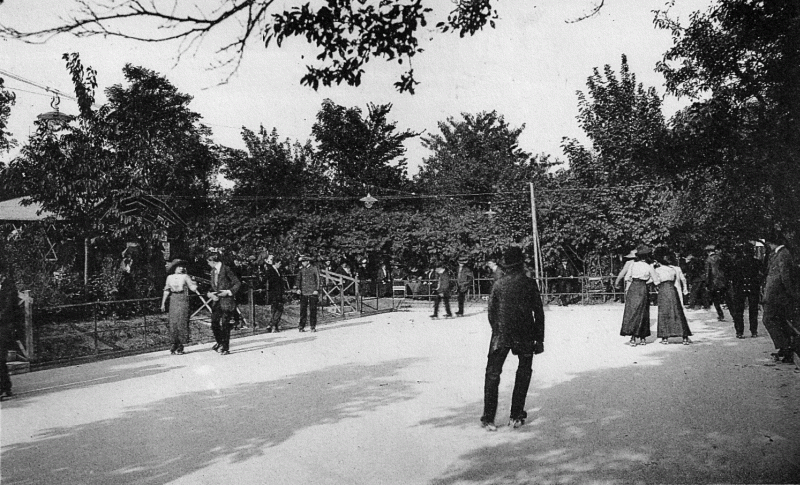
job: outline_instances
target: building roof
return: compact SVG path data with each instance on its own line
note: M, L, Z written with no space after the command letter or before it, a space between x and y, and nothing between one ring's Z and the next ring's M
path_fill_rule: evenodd
M39 221L56 215L51 212L42 210L41 204L34 202L27 206L21 204L23 197L13 199L0 202L0 221Z

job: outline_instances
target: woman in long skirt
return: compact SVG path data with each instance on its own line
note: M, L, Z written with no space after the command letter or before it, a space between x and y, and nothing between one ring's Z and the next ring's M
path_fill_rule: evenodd
M692 334L683 310L683 306L677 289L676 282L680 277L676 268L673 264L672 256L665 250L656 250L656 261L660 264L655 269L658 292L658 306L657 337L661 339L661 344L667 344L670 337L682 337L684 345L688 345L692 342L689 338Z
M625 277L628 287L625 297L625 306L620 336L630 336L629 344L633 346L647 344L646 338L651 335L650 328L650 319L648 289L648 284L653 282L655 278L654 269L650 263L651 251L647 246L641 246L637 249L636 256Z
M190 316L189 295L190 290L198 294L197 287L193 280L186 272L186 262L182 260L174 260L168 268L168 275L162 298L161 310L165 311L166 303L169 299L169 318L171 347L170 354L184 354L184 345L188 343L190 337L189 320Z

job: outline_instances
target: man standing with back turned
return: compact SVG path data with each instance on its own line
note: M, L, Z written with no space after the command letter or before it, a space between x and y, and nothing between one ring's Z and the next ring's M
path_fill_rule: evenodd
M796 303L800 300L793 276L794 265L791 253L785 245L787 241L781 233L774 232L766 239L770 250L767 274L764 290L763 301L764 310L763 317L763 325L767 330L778 352L772 354L775 359L785 363L793 363L793 332L791 326L791 322Z
M493 285L488 306L488 318L492 329L492 333L485 376L484 401L484 411L481 420L482 426L491 432L497 430L494 421L498 403L498 391L503 365L509 351L518 356L519 360L512 397L509 426L517 428L524 424L527 417L524 407L532 373L532 356L543 352L544 328L545 321L543 307L538 287L535 281L525 275L523 266L524 260L522 250L517 247L509 247L506 252L504 258L505 275Z

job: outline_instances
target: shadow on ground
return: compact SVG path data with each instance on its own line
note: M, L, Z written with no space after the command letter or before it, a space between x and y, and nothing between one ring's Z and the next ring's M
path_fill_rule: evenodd
M497 423L502 425L496 433L481 433L486 444L463 455L444 475L430 482L439 485L459 484L582 483L800 483L800 414L800 395L792 366L774 367L765 359L741 365L722 354L732 346L709 341L701 335L699 345L686 347L677 345L660 346L649 361L603 370L582 372L569 381L541 389L535 388L536 365L534 361L534 383L528 396L529 423L515 431L505 426L511 390L502 386ZM483 402L474 402L441 418L420 422L420 426L477 428ZM747 399L750 387L763 389L768 381L768 393ZM511 355L506 365L515 370L518 360ZM513 373L506 372L503 379L513 379ZM708 337L718 332L704 332Z
M275 381L242 385L220 391L199 391L162 400L141 408L132 408L120 417L78 426L52 429L32 442L7 446L3 452L3 483L71 483L94 484L166 483L220 461L242 462L269 452L269 448L285 441L304 428L354 418L384 406L415 398L413 384L399 381L388 387L385 382L405 367L414 363L415 359L401 359L374 365L347 365L335 366Z

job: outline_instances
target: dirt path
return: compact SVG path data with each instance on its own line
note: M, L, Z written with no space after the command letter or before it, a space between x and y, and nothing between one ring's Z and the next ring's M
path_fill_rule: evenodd
M245 483L332 484L591 483L800 483L800 374L793 366L771 364L769 338L735 340L731 323L718 323L711 312L689 312L695 343L627 347L618 335L622 306L558 307L547 310L546 352L534 358L534 375L528 399L530 422L520 429L488 433L480 428L483 375L489 332L484 309L473 305L463 319L429 321L429 309L381 315L321 327L316 334L286 332L236 340L228 357L211 353L208 345L190 347L188 356L151 354L14 376L15 399L1 403L0 430L2 483L192 484ZM512 355L503 374L497 423L506 422L516 361Z

